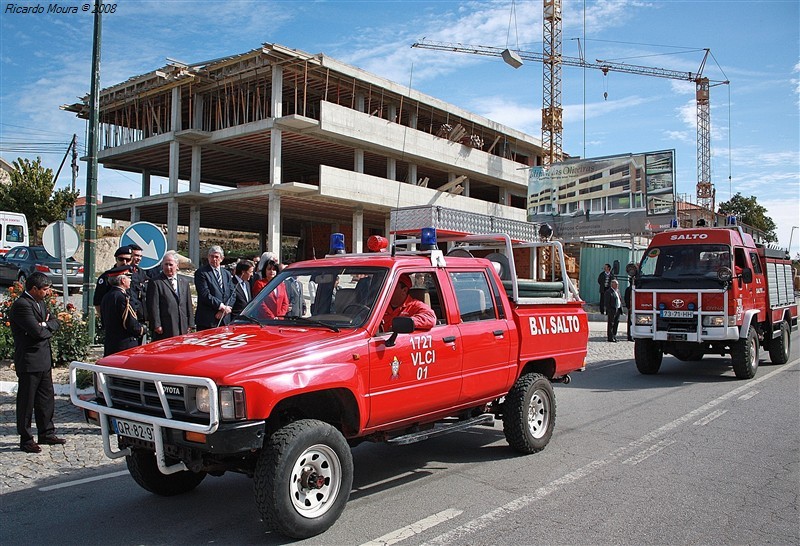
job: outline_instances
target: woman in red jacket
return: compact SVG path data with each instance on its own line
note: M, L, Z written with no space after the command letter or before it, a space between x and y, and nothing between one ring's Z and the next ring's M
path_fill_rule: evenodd
M268 318L282 317L288 314L289 306L289 297L284 283L280 283L277 287L262 300L261 313ZM253 293L254 297L281 271L281 265L269 259L262 268L261 273L261 279L255 281L253 288Z

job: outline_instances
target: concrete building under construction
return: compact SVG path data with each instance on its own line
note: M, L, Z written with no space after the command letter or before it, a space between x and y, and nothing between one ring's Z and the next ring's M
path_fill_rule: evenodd
M538 139L321 54L312 55L272 43L248 52L192 65L174 63L102 90L100 97L100 150L97 158L105 167L141 175L141 196L105 202L97 211L105 217L167 225L167 247L176 248L178 226L189 226L189 259L200 264L199 231L201 227L259 233L263 249L280 252L282 236L298 237L298 260L326 253L330 232L347 233L348 251L359 251L370 234L387 234L391 209L396 207L435 205L514 220L525 221L529 166L542 165L542 146ZM89 96L82 101L64 108L88 118ZM169 179L166 193L153 193L152 176Z

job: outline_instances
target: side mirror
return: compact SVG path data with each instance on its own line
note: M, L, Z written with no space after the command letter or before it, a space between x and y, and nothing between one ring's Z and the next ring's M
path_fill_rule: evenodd
M412 318L408 317L395 317L392 322L392 335L386 340L385 345L387 347L391 347L395 345L398 334L412 333L414 330L414 323Z
M744 283L752 283L753 279L753 274L751 269L749 268L743 268L741 276Z

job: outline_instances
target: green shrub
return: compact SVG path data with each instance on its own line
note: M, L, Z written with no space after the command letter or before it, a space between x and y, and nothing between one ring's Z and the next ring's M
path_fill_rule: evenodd
M72 360L84 360L89 354L90 343L87 323L83 320L82 315L71 303L65 308L54 293L46 303L50 314L57 317L61 323L60 329L56 331L51 339L51 345L53 357L53 364L57 366L68 365ZM14 345L10 325L9 313L12 303L25 291L22 283L14 283L8 290L0 304L0 358L13 358Z

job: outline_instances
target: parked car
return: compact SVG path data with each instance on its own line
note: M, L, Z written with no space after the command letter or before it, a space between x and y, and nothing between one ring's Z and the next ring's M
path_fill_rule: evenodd
M50 279L55 289L63 290L61 261L50 255L43 246L17 246L8 251L6 255L0 256L0 282L7 284L12 284L17 280L24 284L27 278L34 272L38 271L46 274ZM68 258L66 262L68 290L77 292L81 290L84 279L84 265L73 258Z

